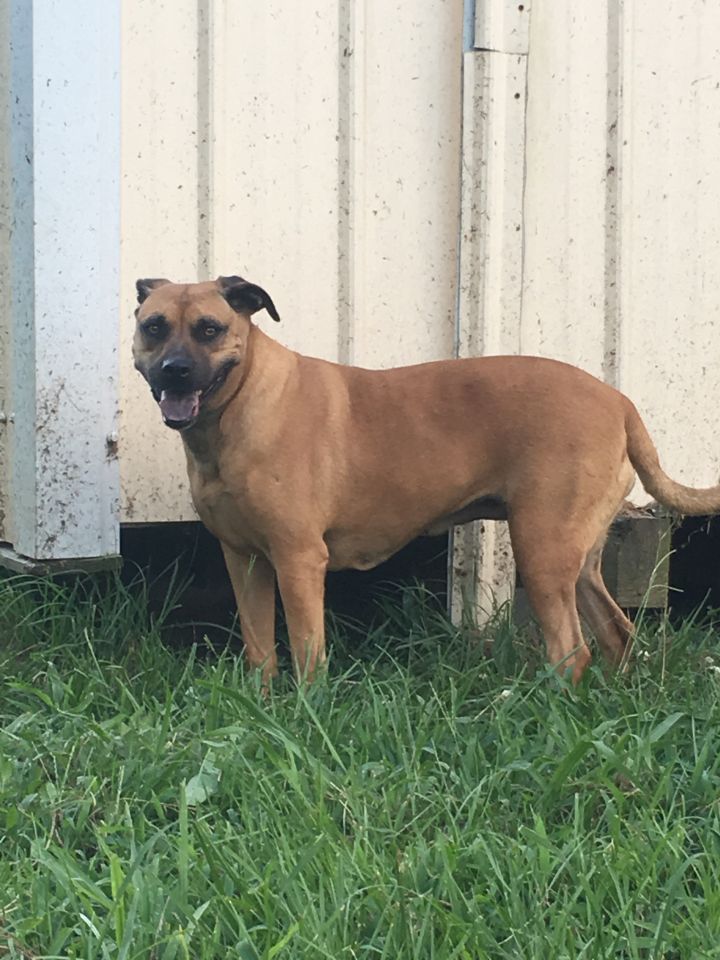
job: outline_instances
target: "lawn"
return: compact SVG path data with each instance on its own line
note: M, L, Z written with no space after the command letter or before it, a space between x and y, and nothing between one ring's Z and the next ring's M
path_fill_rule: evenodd
M641 631L638 662L629 676L609 679L595 666L576 692L549 674L527 639L498 618L492 659L483 658L483 644L451 628L418 591L385 610L385 622L369 636L347 629L335 629L328 680L300 692L285 673L267 701L243 669L236 641L223 651L178 647L148 615L142 590L113 584L101 593L90 584L60 585L6 577L0 590L0 957L222 960L502 958L667 958L720 958L720 643L712 629L696 622L675 630L666 622L645 623Z

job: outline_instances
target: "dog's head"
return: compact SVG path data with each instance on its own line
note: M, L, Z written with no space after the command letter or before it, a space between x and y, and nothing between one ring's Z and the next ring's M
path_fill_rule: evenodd
M222 406L227 381L232 371L244 365L251 315L264 308L275 321L280 320L270 296L260 287L235 276L194 284L176 284L164 279L141 279L136 283L138 303L133 351L135 366L148 382L161 410L165 424L174 429L183 430L193 425L204 412Z

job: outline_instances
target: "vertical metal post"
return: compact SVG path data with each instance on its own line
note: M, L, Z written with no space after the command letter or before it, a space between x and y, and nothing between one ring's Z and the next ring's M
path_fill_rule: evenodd
M529 3L518 4L507 0L483 0L476 8L472 0L466 0L464 26L462 188L456 351L457 356L474 356L490 353L520 353L523 278L523 214L525 171L525 125ZM474 620L488 619L496 607L512 599L516 574L506 525L493 521L472 523L454 532L450 552L450 602L453 619L459 623L468 612Z

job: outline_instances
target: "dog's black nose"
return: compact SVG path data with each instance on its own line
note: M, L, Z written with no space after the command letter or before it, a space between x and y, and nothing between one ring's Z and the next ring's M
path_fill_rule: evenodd
M197 389L196 381L198 374L198 365L187 349L177 348L165 352L163 356L159 357L149 370L148 380L153 390L158 396L164 391L179 394L190 393Z
M191 371L191 366L186 360L179 358L170 358L164 360L161 367L162 373L169 377L182 379L188 377Z

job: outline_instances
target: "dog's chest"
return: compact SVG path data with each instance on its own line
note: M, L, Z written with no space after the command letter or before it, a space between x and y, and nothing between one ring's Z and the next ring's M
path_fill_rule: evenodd
M231 489L218 473L190 467L189 476L193 502L200 518L207 528L222 542L238 550L262 546L262 538L254 521L256 511L250 499L236 482Z

